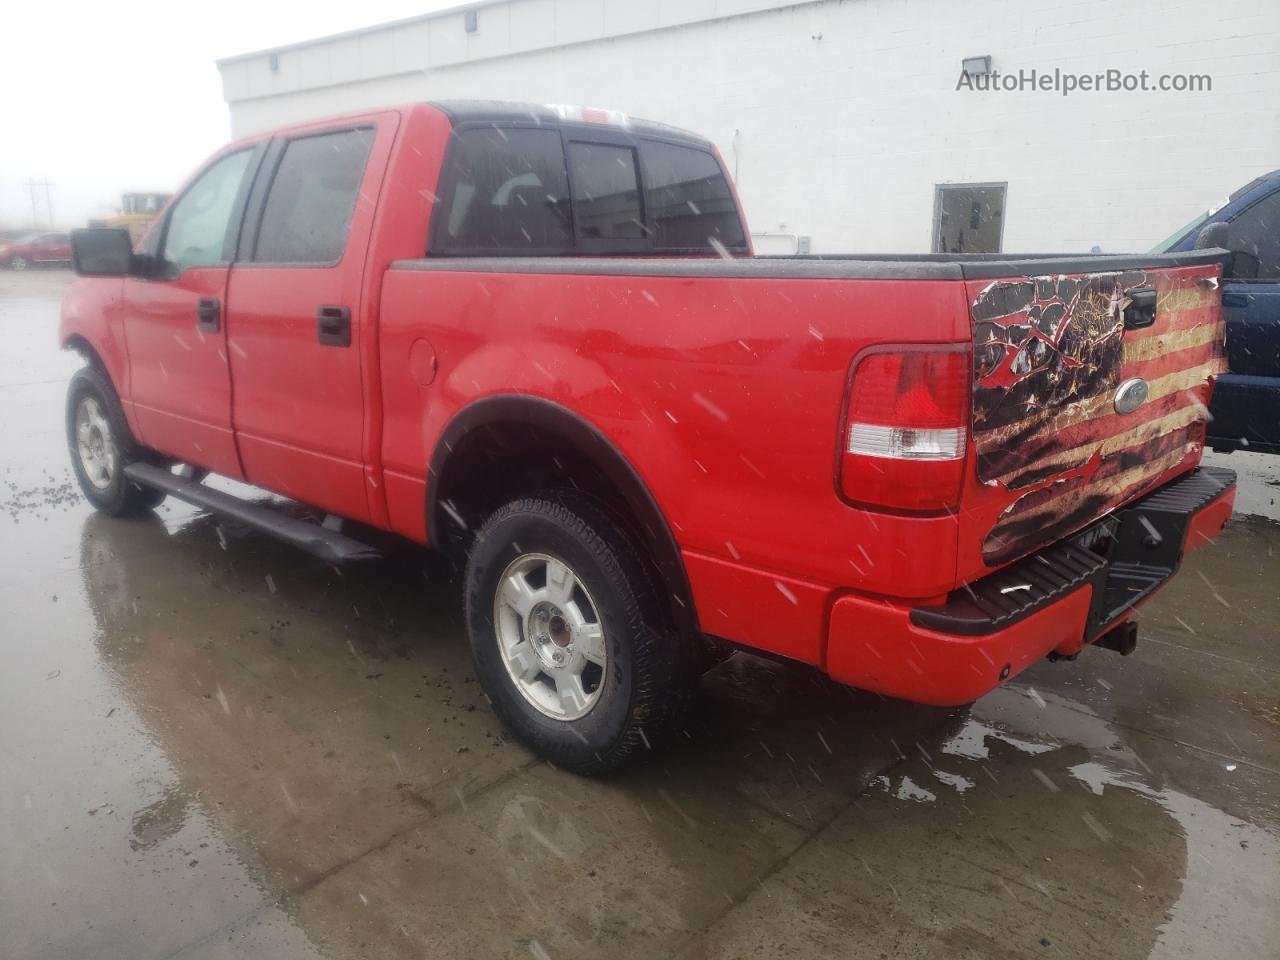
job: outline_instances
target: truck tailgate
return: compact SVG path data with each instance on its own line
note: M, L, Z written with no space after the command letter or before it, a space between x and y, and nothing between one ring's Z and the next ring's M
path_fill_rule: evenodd
M970 283L968 289L974 333L973 437L976 481L964 506L978 524L982 563L989 567L1004 564L1063 537L1196 464L1203 445L1212 378L1226 369L1218 265L1027 277Z

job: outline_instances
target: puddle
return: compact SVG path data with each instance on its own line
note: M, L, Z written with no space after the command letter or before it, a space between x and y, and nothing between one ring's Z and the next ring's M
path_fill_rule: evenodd
M1108 789L1128 790L1152 801L1176 821L1185 836L1187 845L1186 872L1179 897L1162 927L1150 958L1202 958L1216 955L1224 943L1232 942L1240 955L1261 957L1280 946L1280 921L1275 910L1280 887L1275 878L1276 864L1280 858L1280 841L1268 831L1225 814L1208 803L1168 788L1155 788L1143 782L1136 773L1091 760L1071 767L1069 772L1097 797L1104 797ZM1236 917L1245 908L1260 921L1242 928Z
M936 763L915 760L872 781L872 791L912 804L966 804L966 795L985 779L1002 790L1015 781L1023 792L1034 782L1042 789L1043 817L1080 824L1115 861L1096 860L1098 876L1111 869L1128 868L1134 896L1166 900L1148 956L1152 958L1199 958L1218 955L1228 942L1237 956L1265 956L1280 944L1280 916L1274 908L1280 897L1280 840L1266 828L1241 819L1170 784L1145 761L1123 735L1082 704L1054 693L1011 685L975 706L973 716L943 743ZM1164 880L1124 853L1132 845L1149 848L1154 861L1174 865L1177 871ZM1205 775L1229 776L1235 767L1205 760ZM1048 897L1054 896L1045 882L1030 876L1030 884ZM1161 850L1171 836L1179 849ZM1056 859L1049 852L1041 858L1046 866ZM1134 810L1134 799L1147 807Z

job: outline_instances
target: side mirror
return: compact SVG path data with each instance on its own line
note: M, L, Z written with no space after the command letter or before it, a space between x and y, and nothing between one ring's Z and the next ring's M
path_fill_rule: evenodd
M131 238L128 230L117 228L86 228L72 231L70 236L73 266L78 275L92 277L126 277L133 273L134 257Z
M1229 240L1229 224L1225 222L1213 222L1203 227L1197 236L1195 248L1199 250L1217 248L1227 249Z
M1228 250L1229 254L1224 263L1224 277L1228 279L1252 280L1258 278L1261 268L1260 259L1254 254L1245 251L1232 249L1230 237L1230 225L1226 222L1215 222L1206 225L1197 235L1196 250L1218 248Z

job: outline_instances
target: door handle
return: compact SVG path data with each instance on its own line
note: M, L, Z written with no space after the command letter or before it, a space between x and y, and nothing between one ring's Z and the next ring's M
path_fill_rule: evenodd
M216 333L220 332L220 303L217 299L203 298L198 301L196 312L198 329L205 332Z
M1236 307L1248 307L1252 301L1252 297L1248 294L1227 292L1223 294L1222 301L1223 306Z
M349 307L328 305L317 308L317 337L320 344L330 346L349 347L351 343L351 312Z

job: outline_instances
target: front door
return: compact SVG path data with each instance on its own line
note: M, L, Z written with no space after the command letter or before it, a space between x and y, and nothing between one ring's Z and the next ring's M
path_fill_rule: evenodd
M361 299L363 275L377 196L395 128L395 115L383 115L334 127L317 127L274 142L264 163L263 186L254 190L240 258L230 273L227 316L228 346L234 392L234 424L247 481L343 516L364 520L370 517L364 455L366 393L373 386L362 381L362 354L377 355Z
M190 183L159 227L156 269L150 278L125 280L125 332L129 358L129 400L142 444L168 455L235 478L242 475L231 425L231 386L227 354L224 300L236 235L258 150L250 147L219 157Z

